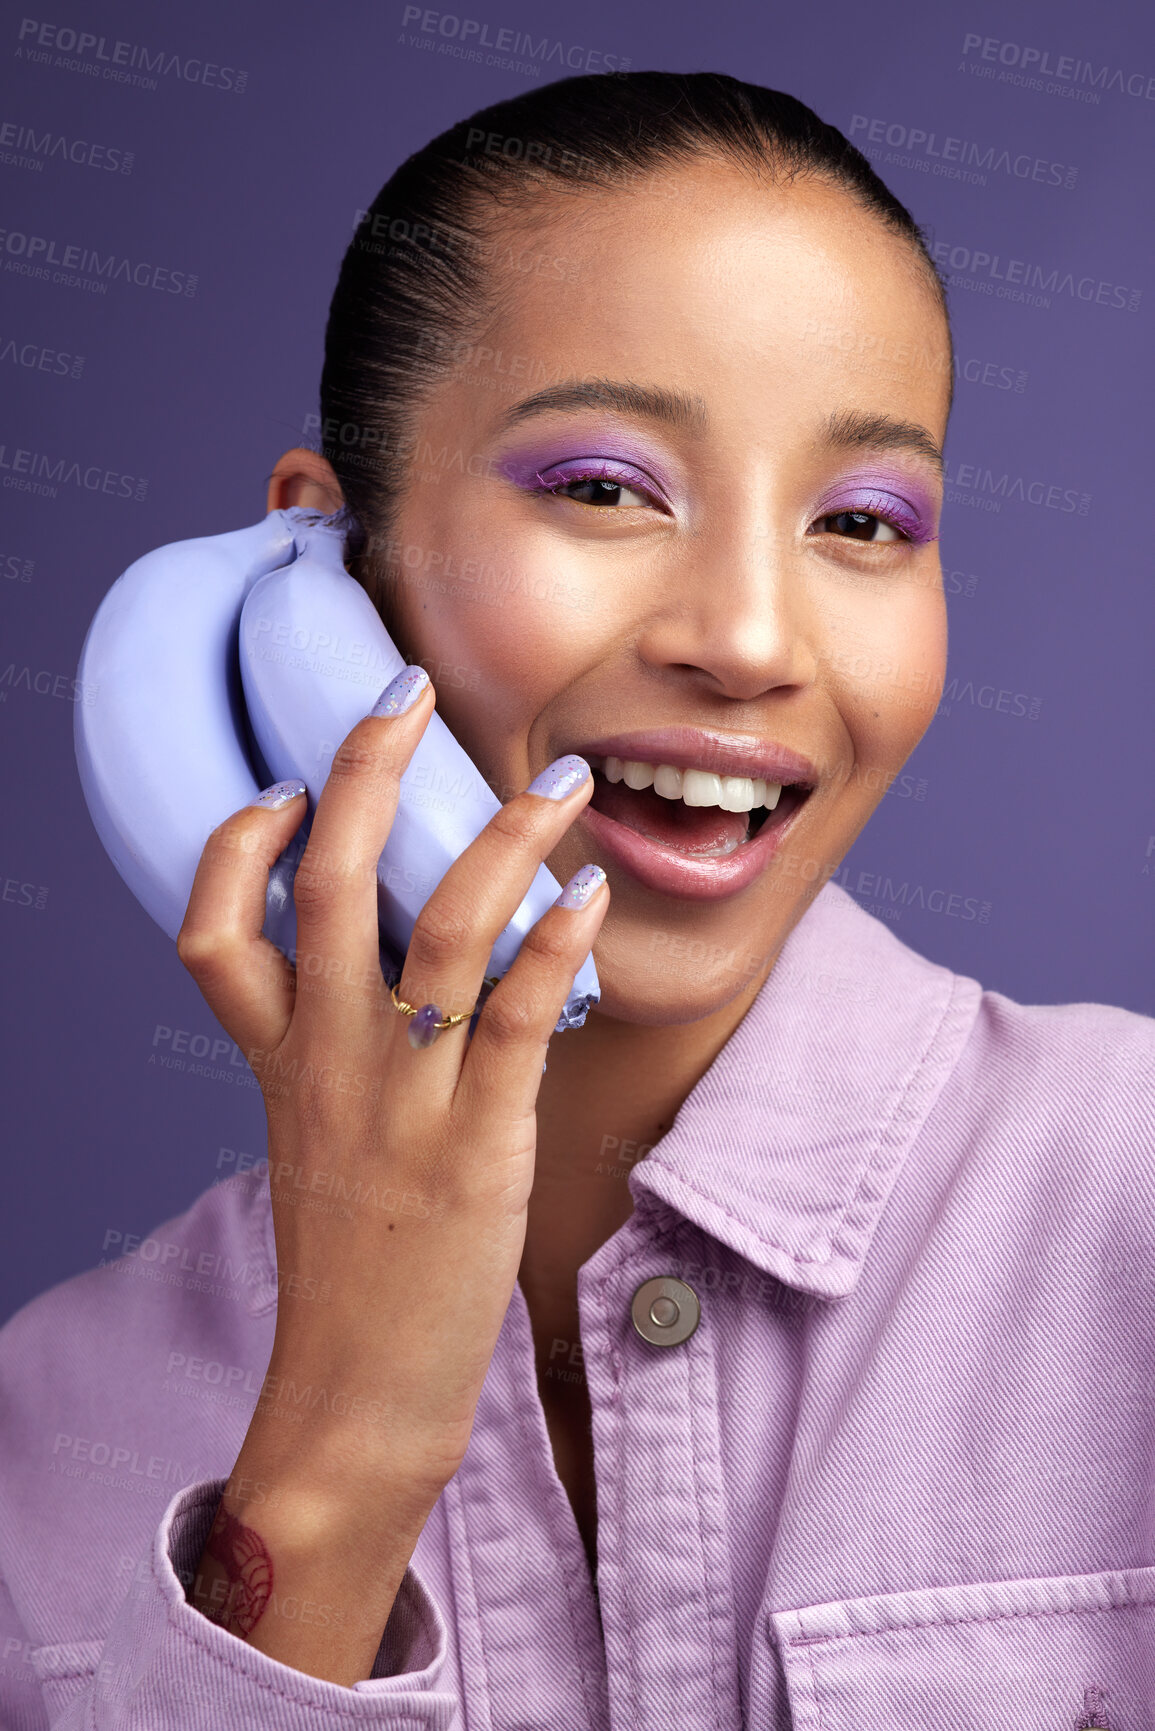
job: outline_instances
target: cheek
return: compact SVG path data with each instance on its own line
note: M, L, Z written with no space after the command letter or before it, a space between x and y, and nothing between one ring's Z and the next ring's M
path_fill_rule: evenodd
M408 658L424 666L435 686L437 711L496 790L523 785L519 778L529 723L558 684L551 665L549 635L536 628L534 605L483 587L480 581L425 576L417 579L413 574L392 592L390 616L398 621L400 645Z
M382 605L385 622L408 659L422 663L437 689L437 710L489 780L513 791L523 786L533 724L556 696L573 685L585 669L597 663L607 621L594 588L532 546L503 538L495 524L484 529L461 510L406 524L403 545L422 552L387 582Z
M936 571L924 583L912 579L888 591L864 594L842 611L838 628L831 633L830 663L836 700L854 744L856 759L877 764L896 770L919 742L934 717L944 683L947 651L947 620L944 595Z

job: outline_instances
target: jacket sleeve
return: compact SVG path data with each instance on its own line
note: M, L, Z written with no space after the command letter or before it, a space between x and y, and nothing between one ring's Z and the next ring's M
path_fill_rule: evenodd
M275 1661L208 1620L186 1602L184 1582L191 1578L224 1487L224 1480L206 1480L183 1489L169 1504L149 1547L139 1561L104 1641L80 1641L52 1647L29 1647L5 1592L0 1594L0 1636L10 1654L0 1666L0 1724L4 1731L220 1731L220 1726L245 1727L245 1731L325 1731L362 1726L379 1731L448 1731L455 1715L454 1696L437 1689L448 1651L444 1619L411 1566L406 1572L369 1677L348 1689L307 1675Z

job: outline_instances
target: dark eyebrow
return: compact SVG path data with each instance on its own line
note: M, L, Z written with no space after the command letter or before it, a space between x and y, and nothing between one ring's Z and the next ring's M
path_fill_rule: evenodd
M503 431L543 413L570 413L592 408L605 408L629 415L650 418L699 436L707 430L708 418L705 402L700 395L624 381L596 379L567 381L532 394L507 411L500 424ZM917 424L882 414L845 411L832 415L826 425L825 443L839 447L908 449L931 460L941 471L944 455L928 431Z
M881 414L872 414L856 411L844 411L831 416L827 423L825 442L836 447L855 449L867 447L910 450L929 459L941 471L943 467L943 453L928 431L918 424Z
M515 404L502 418L501 429L506 430L537 415L548 412L574 412L593 407L613 410L624 414L654 419L693 434L704 433L707 422L706 405L700 396L659 387L605 379L568 381L539 391Z

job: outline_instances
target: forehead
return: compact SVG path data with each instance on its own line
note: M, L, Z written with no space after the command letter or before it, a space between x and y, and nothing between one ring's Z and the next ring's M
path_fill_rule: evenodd
M929 274L914 247L843 189L812 177L776 181L711 161L632 179L621 188L547 194L513 216L507 206L494 223L491 262L497 309L485 341L522 355L534 378L595 376L659 379L706 397L711 429L722 433L757 414L769 433L777 423L847 410L901 415L944 433L951 361L945 320Z

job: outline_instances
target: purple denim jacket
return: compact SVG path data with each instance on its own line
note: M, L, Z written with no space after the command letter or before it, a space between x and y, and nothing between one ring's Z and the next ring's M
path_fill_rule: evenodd
M547 1437L524 1298L515 1286L464 1460L424 1528L370 1676L347 1691L274 1662L188 1607L182 1588L246 1429L271 1346L277 1289L267 1183L233 1177L116 1262L64 1283L26 1307L0 1335L4 1458L0 1534L0 1718L7 1731L98 1726L103 1731L328 1731L339 1726L487 1731L774 1731L1070 1731L1093 1724L1129 1731L1155 1728L1155 1020L1093 1003L1027 1008L918 956L830 882L799 923L757 1000L662 1138L629 1174L635 1213L579 1271L582 1348L592 1406L598 1503L598 1598ZM698 1329L678 1344L651 1344L631 1320L636 1288L661 1276L691 1287L702 1307ZM304 1602L281 1612L323 1621L327 1608ZM330 1398L314 1388L284 1392L296 1403Z

